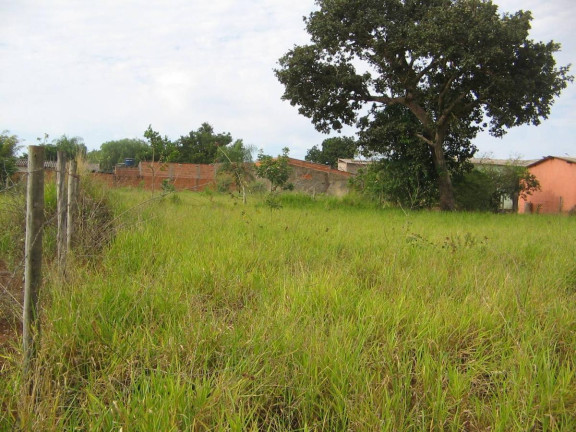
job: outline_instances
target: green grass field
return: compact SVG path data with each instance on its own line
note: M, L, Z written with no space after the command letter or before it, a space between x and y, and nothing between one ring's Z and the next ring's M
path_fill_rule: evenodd
M6 350L0 378L1 430L178 431L199 430L261 431L576 431L576 218L536 215L532 216L419 212L375 209L359 202L289 195L282 198L283 209L272 209L253 197L246 206L228 196L185 192L130 209L151 194L134 190L113 191L118 227L115 239L99 258L84 262L64 285L50 273L43 293L42 340L35 377L36 399L23 397L20 372L20 348Z

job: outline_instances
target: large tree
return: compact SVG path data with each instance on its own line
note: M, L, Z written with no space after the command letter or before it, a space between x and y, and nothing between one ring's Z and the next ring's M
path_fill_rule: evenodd
M53 140L51 144L42 144L45 149L45 156L46 160L56 161L57 157L57 152L62 151L68 160L78 157L76 156L84 157L87 152L87 148L82 137L74 136L76 137L69 137L66 135L62 135L62 136ZM44 141L49 137L45 134ZM38 138L39 142L42 139Z
M187 136L181 136L176 145L179 155L176 161L184 163L207 164L214 163L218 155L218 147L222 146L226 146L232 142L232 136L228 133L215 133L213 128L209 123L204 123L195 131L191 131Z
M174 143L170 141L166 134L163 138L159 132L154 130L151 124L144 133L144 136L148 141L150 147L150 151L146 156L146 160L150 160L153 162L175 162L178 158L178 152Z
M316 145L309 149L304 160L316 163L328 165L332 168L337 168L339 158L353 158L357 150L357 145L353 137L334 137L328 138L323 141L320 149Z
M429 147L437 176L441 208L451 210L455 208L454 193L446 156L446 138L464 129L468 138L486 127L495 136L502 136L509 127L530 123L536 125L548 116L554 100L572 79L568 72L570 67L557 67L553 56L561 47L555 42L536 42L528 38L532 13L525 11L500 15L496 4L482 0L315 0L319 8L306 19L306 27L311 37L312 44L295 47L282 57L276 75L285 86L284 99L299 107L299 112L310 118L318 130L327 132L331 129L340 130L344 124L353 125L358 121L369 122L379 113L399 104L406 108L418 119L419 128L413 135Z
M393 105L375 113L373 117L364 119L359 122L358 144L361 154L372 159L380 159L380 161L372 164L365 170L361 179L356 183L365 192L378 198L410 208L430 207L438 202L438 174L434 165L432 148L417 136L421 126L418 120L409 109L401 105ZM455 127L447 136L443 146L446 159L446 168L452 178L459 179L473 167L468 161L477 150L470 139L476 133L476 129L460 122L459 127Z
M99 162L101 171L109 171L113 170L116 164L123 162L127 158L134 158L136 164L151 157L151 147L145 141L138 139L125 138L118 140L108 141L102 144L100 150L88 153L88 159Z

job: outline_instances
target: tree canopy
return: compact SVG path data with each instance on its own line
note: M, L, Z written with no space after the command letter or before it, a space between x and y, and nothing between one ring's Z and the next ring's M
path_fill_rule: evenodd
M242 195L244 203L246 203L246 188L248 181L253 180L252 159L252 154L255 150L254 146L245 146L243 140L239 139L227 146L219 146L217 155L215 161L221 165L218 173L224 190L229 190L233 183ZM227 176L230 182L224 182L222 176Z
M146 160L169 162L177 161L179 155L173 143L169 140L167 136L162 137L160 133L152 128L150 124L146 131L144 132L144 136L148 141L150 147L150 151L147 156Z
M115 165L122 162L127 158L134 158L136 164L151 157L151 148L146 142L140 139L134 139L126 138L118 140L108 141L102 144L99 151L95 152L90 152L88 155L89 160L93 160L99 162L101 170L106 171L113 170Z
M320 149L316 145L309 149L305 157L306 161L327 165L333 168L337 168L339 158L353 158L357 151L357 145L353 137L333 137L332 138L328 138L323 141Z
M270 181L271 185L271 192L275 192L278 188L285 189L289 189L294 186L287 183L291 172L289 164L289 149L286 147L282 149L282 155L279 155L275 158L269 155L265 155L262 150L259 152L257 162L255 167L256 175L261 178L264 178Z
M187 136L181 136L177 141L171 141L167 136L162 134L149 125L143 135L147 140L127 138L105 142L101 146L99 150L90 151L87 156L90 161L100 163L100 168L106 171L111 170L118 163L122 162L127 158L134 158L136 164L142 161L150 161L207 164L211 164L215 162L229 162L225 155L233 162L247 162L252 161L252 153L255 149L245 145L241 139L234 141L229 133L215 133L213 128L209 123L204 123L195 131L191 131ZM218 148L224 151L218 153Z
M3 189L6 182L16 171L16 153L19 147L18 146L19 140L16 135L12 135L7 131L3 131L0 135L0 189Z
M469 142L480 130L487 129L495 136L503 136L507 128L524 124L538 124L549 115L554 100L572 79L568 66L557 67L553 56L561 47L555 42L536 42L528 38L532 15L526 11L500 15L497 6L490 1L480 0L316 0L319 9L306 18L306 28L311 37L312 44L295 47L280 59L276 75L285 88L283 98L298 106L300 113L310 118L318 130L327 132L331 129L339 130L345 125L369 125L390 108L399 105L410 111L417 121L410 134L428 147L437 177L441 208L450 210L455 208L454 194L447 156L449 136Z
M218 163L226 164L233 163L248 163L253 161L252 154L255 150L255 147L250 145L245 145L242 139L239 139L226 146L218 146L218 151L216 157L214 161Z
M64 134L64 135L51 141L53 142L48 144L46 143L42 144L45 150L45 159L55 161L57 158L57 152L62 151L66 159L72 159L79 155L83 157L87 152L87 148L82 137L74 136L76 137L70 137ZM44 142L48 137L47 133L44 135Z
M178 158L174 161L179 162L202 164L209 164L214 163L218 155L218 147L229 145L233 141L232 136L228 133L216 133L211 125L207 123L203 123L196 131L191 131L188 135L180 137L175 144L178 154Z
M365 118L359 124L358 142L362 156L381 161L371 164L364 172L362 178L355 183L357 187L372 197L401 205L408 208L418 208L434 206L438 201L438 174L433 163L431 147L416 136L420 126L419 122L410 110L400 105L394 105L376 113L368 122ZM465 129L456 134L450 133L446 138L444 145L446 160L446 168L452 178L460 179L463 174L471 170L472 166L468 161L477 151Z

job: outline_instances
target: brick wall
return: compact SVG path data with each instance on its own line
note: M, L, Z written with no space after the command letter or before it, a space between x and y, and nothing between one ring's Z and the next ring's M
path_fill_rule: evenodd
M116 167L114 175L114 186L124 186L143 187L147 189L160 189L165 180L169 180L174 186L176 190L202 190L208 187L214 187L215 183L216 165L189 164L141 162L137 168Z
M288 182L293 184L295 190L313 194L320 193L336 196L342 196L347 194L349 190L349 180L352 174L332 169L327 166L293 159L289 159L289 164L292 170Z

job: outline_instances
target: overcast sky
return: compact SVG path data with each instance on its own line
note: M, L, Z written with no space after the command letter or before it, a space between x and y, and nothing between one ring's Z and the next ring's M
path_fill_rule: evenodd
M309 119L299 115L296 108L280 99L284 89L272 74L278 59L295 44L305 43L308 39L302 19L314 8L314 0L98 0L0 0L0 60L0 129L18 135L26 145L36 144L36 138L48 133L49 141L63 134L82 137L90 150L99 148L103 142L123 138L141 138L148 125L174 140L208 121L218 133L224 131L275 156L285 145L290 148L292 157L303 158L307 150L329 136L316 132ZM550 118L538 127L524 126L511 131L501 140L482 135L476 141L480 151L501 158L521 156L531 159L546 155L576 155L576 91L571 84L553 107ZM534 18L531 37L536 40L553 40L562 43L562 52L557 55L558 65L576 63L576 45L573 19L576 14L576 0L500 0L500 11L532 10Z

